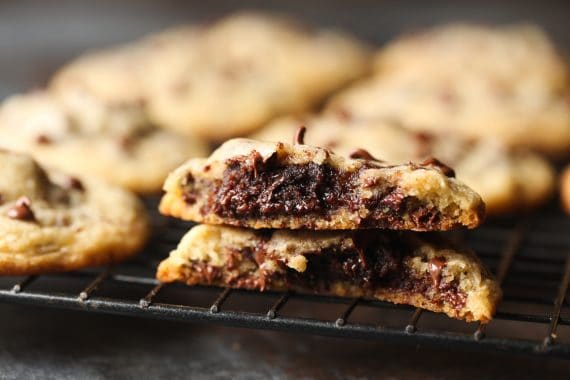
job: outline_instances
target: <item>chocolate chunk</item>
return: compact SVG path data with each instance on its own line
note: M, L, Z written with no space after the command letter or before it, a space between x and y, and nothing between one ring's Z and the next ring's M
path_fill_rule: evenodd
M362 159L371 161L384 162L381 160L376 158L370 153L367 150L360 148L356 150L349 154L350 159Z
M121 149L125 150L123 151L128 151L133 147L134 143L134 139L130 136L122 136L117 139L117 143Z
M297 130L294 139L294 144L300 144L300 145L304 144L304 139L306 131L306 127L304 126L300 126Z
M31 207L31 200L27 197L23 196L18 199L13 207L8 210L7 214L9 218L18 220L27 221L35 221L35 216Z
M184 192L182 196L184 202L190 205L194 204L197 200L197 196L194 194L190 192Z
M72 176L71 176L67 178L66 185L67 188L70 189L82 191L86 190L85 189L82 182L77 178Z
M435 288L438 288L440 284L441 280L441 272L445 265L445 261L444 259L439 257L435 257L428 262L428 269L433 282Z
M47 145L52 143L52 140L48 136L41 134L36 137L36 143L40 145Z
M334 111L339 120L344 121L348 121L352 119L352 115L347 109L343 108L336 108Z
M454 178L455 176L455 171L450 167L433 157L430 157L422 162L421 165L426 166L433 166L437 167L442 171L445 176Z

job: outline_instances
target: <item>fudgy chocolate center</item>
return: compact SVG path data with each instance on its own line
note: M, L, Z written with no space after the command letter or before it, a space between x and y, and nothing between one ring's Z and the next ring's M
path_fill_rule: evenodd
M222 181L214 192L209 208L215 213L221 216L237 218L244 217L268 217L280 215L292 215L299 216L313 213L326 214L331 211L342 207L355 208L358 203L354 193L354 173L342 173L326 165L319 165L315 163L309 163L301 165L293 164L280 166L271 159L264 162L260 155L251 155L246 157L229 161Z
M198 197L195 191L201 191L206 187L208 198L201 210L203 215L213 213L221 217L233 219L239 224L239 220L250 218L267 219L277 217L295 217L311 215L325 219L342 208L353 213L363 207L373 211L359 222L361 228L403 228L406 222L412 221L419 229L432 229L441 222L441 214L437 208L427 204L412 196L405 196L398 187L387 187L376 197L364 199L360 197L358 186L360 171L345 172L324 164L309 163L283 165L274 157L264 160L255 150L252 154L228 160L227 167L221 180L203 184L202 189L198 190L193 178L184 183L184 198L188 204L193 204ZM376 186L377 183L365 183L364 186ZM361 170L367 169L366 164Z

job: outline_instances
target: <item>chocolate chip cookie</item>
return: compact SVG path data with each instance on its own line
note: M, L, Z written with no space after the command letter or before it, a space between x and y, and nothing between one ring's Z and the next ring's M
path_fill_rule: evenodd
M92 179L72 177L53 171L46 172L28 156L0 150L0 240L0 275L23 275L74 270L80 268L114 263L132 256L144 245L148 234L148 221L144 208L135 196L124 190Z

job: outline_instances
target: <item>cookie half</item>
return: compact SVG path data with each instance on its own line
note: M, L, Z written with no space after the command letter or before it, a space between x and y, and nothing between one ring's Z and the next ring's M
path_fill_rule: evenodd
M157 278L164 282L180 281L190 285L209 285L258 290L287 290L347 297L364 297L419 307L460 319L485 322L491 319L501 295L499 286L473 253L455 248L440 239L417 233L386 231L257 231L219 226L199 225L188 232L174 251L158 267Z
M0 151L0 238L0 275L24 275L73 270L86 267L109 264L127 259L141 249L147 238L149 230L147 215L142 205L134 195L122 189L89 179L79 179L54 172L47 173L28 156Z
M469 139L455 132L443 133L431 133L411 131L391 121L373 120L361 120L345 112L338 111L319 116L289 117L277 119L251 137L265 141L289 141L301 124L307 127L305 141L309 144L324 147L346 157L360 148L367 150L374 156L391 163L414 162L422 162L431 157L435 157L455 170L457 178L476 191L485 200L487 214L496 214L523 210L539 206L549 199L555 187L555 174L551 165L539 155L524 149L509 149L493 139Z
M194 139L154 127L146 118L140 106L128 105L117 105L111 106L100 99L80 91L57 94L39 91L30 94L13 96L5 101L0 108L0 147L30 154L44 164L78 176L94 176L140 193L154 193L159 191L167 174L190 157L205 156L208 151L208 145L200 139Z
M192 159L169 175L164 186L166 193L161 201L160 211L166 215L209 224L222 224L255 228L330 229L381 228L419 230L445 230L461 226L473 228L481 223L484 212L484 204L479 195L452 177L452 170L436 163L425 165L390 165L362 156L357 159L346 159L322 148L299 144L270 143L247 139L233 139L225 143L207 159Z

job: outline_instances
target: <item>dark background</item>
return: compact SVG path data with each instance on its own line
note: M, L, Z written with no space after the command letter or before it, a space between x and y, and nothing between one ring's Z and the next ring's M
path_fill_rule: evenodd
M210 325L193 325L0 304L0 379L44 379L113 378L128 379L157 378L226 378L249 379L320 378L324 379L403 378L478 378L570 378L570 363L562 360L500 354L456 352L452 349L408 346L390 346L376 342L357 341L227 328ZM86 49L127 41L166 26L186 21L211 19L235 9L269 9L298 14L311 23L344 28L371 42L382 43L400 31L451 20L469 20L491 22L532 21L541 24L566 51L570 50L570 2L558 1L457 2L437 1L298 1L124 1L44 1L38 2L0 1L0 98L41 85L57 67Z

